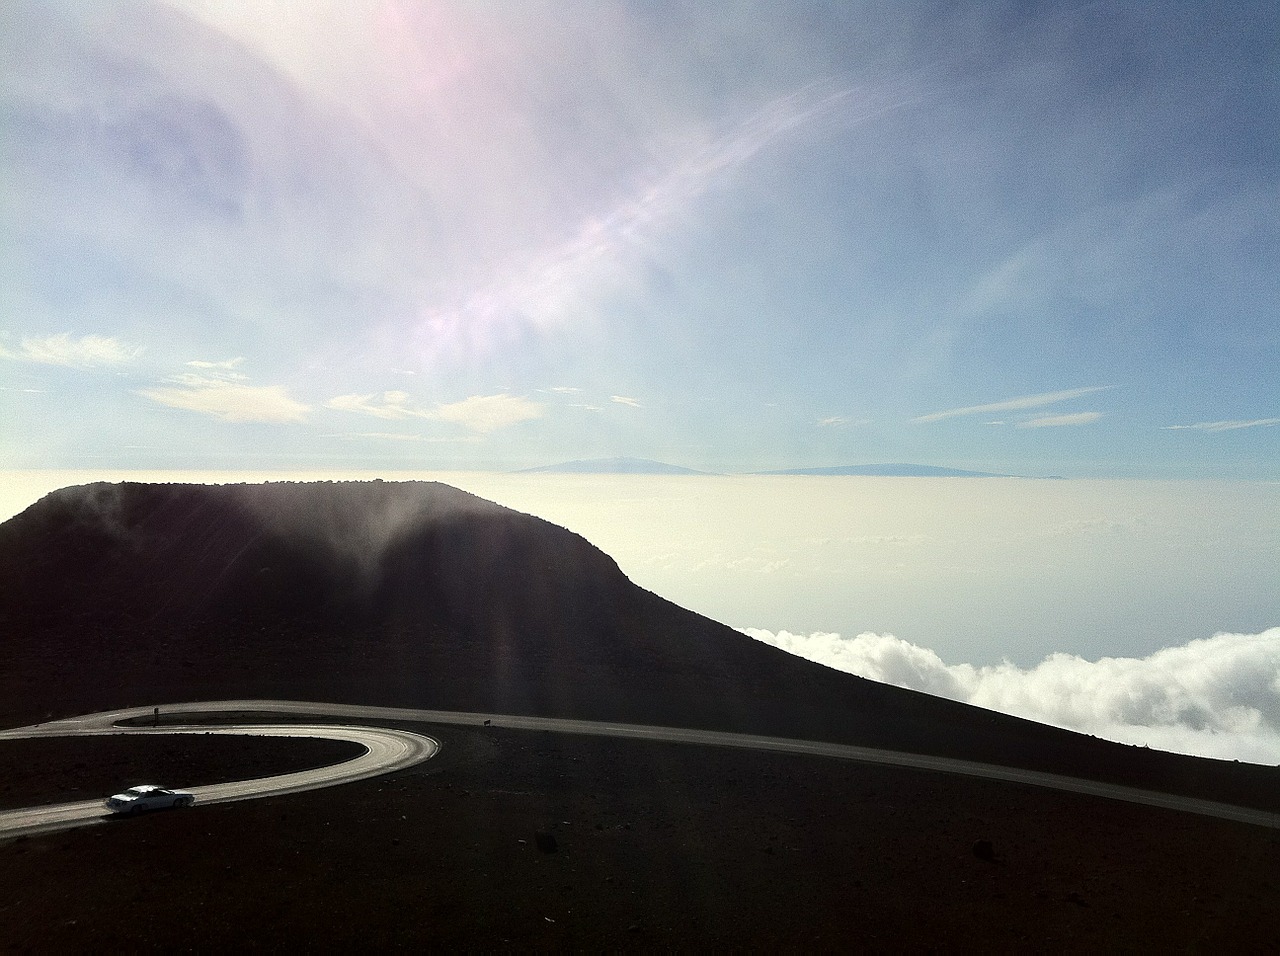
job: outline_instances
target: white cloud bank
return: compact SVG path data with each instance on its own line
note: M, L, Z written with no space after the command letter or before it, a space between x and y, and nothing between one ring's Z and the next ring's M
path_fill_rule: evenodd
M805 635L745 628L742 633L791 653L852 674L1121 742L1188 754L1272 765L1280 764L1280 626L1255 635L1224 633L1157 651L1144 658L1105 658L1093 661L1057 652L1028 670L1006 662L995 666L947 665L934 652L887 634L864 633L852 638L822 632Z

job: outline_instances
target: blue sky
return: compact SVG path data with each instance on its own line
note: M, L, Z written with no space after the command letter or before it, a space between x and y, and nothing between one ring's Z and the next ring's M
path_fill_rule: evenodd
M522 3L216 3L194 0L48 5L14 0L0 9L0 270L0 456L12 467L333 467L518 468L587 457L640 456L723 472L903 461L1036 476L1280 478L1280 134L1280 14L1274 4Z

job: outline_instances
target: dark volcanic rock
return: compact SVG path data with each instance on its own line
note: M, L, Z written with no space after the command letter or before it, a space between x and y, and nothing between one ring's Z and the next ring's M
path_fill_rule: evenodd
M63 489L0 526L0 721L8 725L103 708L201 699L280 698L613 720L821 739L1003 763L1271 806L1277 801L1277 770L1181 757L1118 745L865 680L801 660L671 604L631 584L612 560L575 533L440 484L373 482L218 486L102 484Z
M539 831L536 835L535 840L537 848L542 852L547 853L555 853L558 849L558 842L554 834L544 831Z
M12 586L0 600L0 614L28 620L52 617L119 622L129 620L180 622L196 616L274 621L283 616L320 618L369 612L398 596L405 582L394 565L415 558L445 562L429 537L463 521L509 523L515 513L443 485L372 482L204 486L192 485L96 484L59 490L0 527L0 572ZM451 555L474 573L486 550L482 545ZM496 528L489 563L504 559L502 530ZM443 583L449 580L449 568L418 567ZM418 537L417 554L406 553L401 539ZM382 585L387 577L395 581L395 590Z

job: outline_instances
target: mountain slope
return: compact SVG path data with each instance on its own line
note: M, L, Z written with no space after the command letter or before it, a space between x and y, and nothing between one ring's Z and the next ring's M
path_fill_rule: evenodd
M0 723L11 724L109 707L186 700L265 697L573 717L708 728L845 742L1010 764L1268 806L1280 803L1280 772L1125 747L843 674L786 654L669 603L631 584L609 557L572 532L436 483L371 482L224 486L103 484L61 490L0 527Z

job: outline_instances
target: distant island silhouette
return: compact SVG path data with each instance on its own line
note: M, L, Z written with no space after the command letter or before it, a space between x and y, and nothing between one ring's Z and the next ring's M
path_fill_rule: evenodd
M904 463L831 466L769 470L744 473L761 476L784 475L894 477L1007 478L1021 476L973 471L946 467ZM626 457L575 460L550 465L521 469L515 473L604 474L658 475L714 475L723 473L703 471L649 459Z
M647 459L627 457L577 460L551 465L522 469L518 473L610 474L693 475L703 475L711 473Z
M1019 477L1005 474L980 472L944 467L903 463L892 463L789 469L757 472L753 474L764 475L858 476L871 477L953 477L976 478L996 478Z

